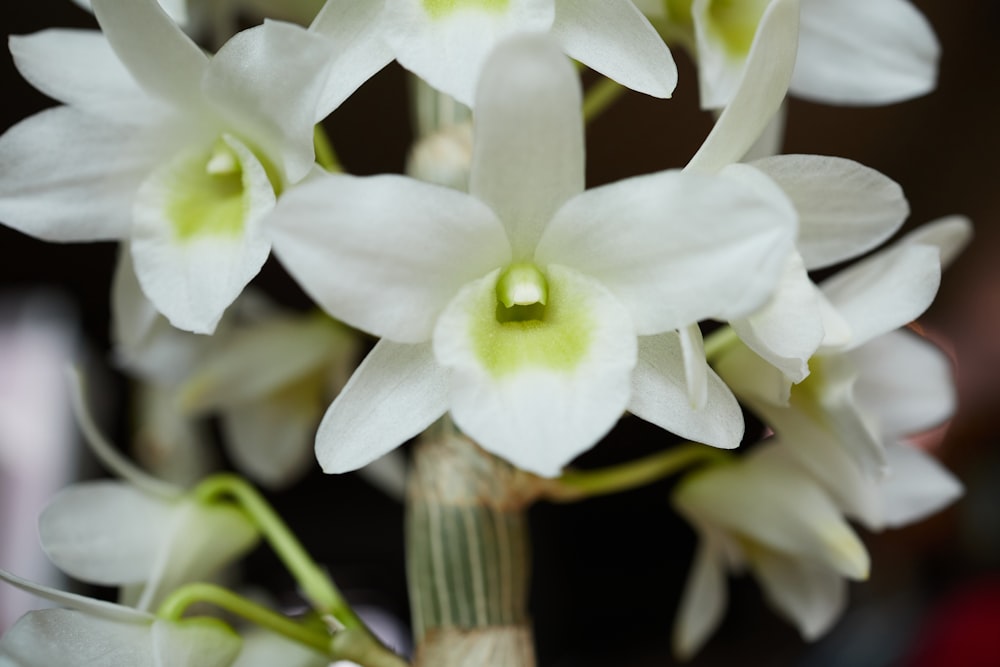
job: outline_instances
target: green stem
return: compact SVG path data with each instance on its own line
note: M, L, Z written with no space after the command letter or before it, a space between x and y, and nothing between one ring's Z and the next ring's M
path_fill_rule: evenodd
M317 163L329 172L343 172L343 168L340 162L325 130L321 124L314 125L314 147Z
M706 359L711 362L731 345L737 341L738 337L734 329L730 326L726 325L715 331L704 340L704 349Z
M157 611L157 616L167 620L179 620L192 604L206 602L251 622L313 649L325 655L329 655L331 651L331 636L317 633L289 619L228 590L214 585L202 583L194 583L179 588L166 598Z
M587 89L582 106L584 118L586 122L592 121L615 102L627 90L622 85L612 79L606 78L601 78Z
M326 574L312 559L299 541L280 517L261 495L248 483L237 475L229 474L220 474L209 477L199 484L194 493L201 502L208 502L221 497L229 497L236 501L250 517L295 579L312 606L321 614L334 616L346 628L365 628L364 624Z
M546 499L557 502L572 502L590 497L621 492L649 484L690 466L728 458L728 454L722 450L696 443L686 443L631 462L602 469L584 471L570 470L557 479L547 480L542 495Z

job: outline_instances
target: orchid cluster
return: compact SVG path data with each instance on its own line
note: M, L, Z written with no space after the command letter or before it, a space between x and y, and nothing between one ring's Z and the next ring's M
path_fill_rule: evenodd
M535 500L565 502L626 489L680 472L672 503L701 539L673 630L675 653L686 659L704 644L725 613L727 571L750 570L773 608L812 640L827 632L846 605L846 581L868 577L869 557L850 521L876 531L917 521L960 496L960 483L907 438L947 421L955 408L951 363L939 349L907 327L932 303L945 267L970 238L970 222L958 215L929 223L869 255L899 232L910 211L900 186L876 170L840 157L779 154L787 94L835 104L881 104L913 98L934 88L938 51L933 31L907 0L329 0L325 2L90 0L100 31L54 29L10 38L10 51L23 78L62 104L24 120L0 136L0 222L49 241L118 241L120 252L113 293L115 362L139 383L146 473L102 440L77 391L79 421L87 439L120 481L87 482L65 489L39 519L42 544L53 563L75 578L120 589L118 604L61 592L3 573L3 579L70 608L32 612L0 639L0 665L316 665L343 659L370 666L407 664L373 637L334 586L247 482L230 474L213 474L203 416L217 414L229 457L242 473L271 488L294 484L315 458L328 474L367 469L384 484L397 447L416 436L443 440L473 469L478 459L506 471L487 485L504 498L476 497L460 479L442 479L433 491L412 478L407 498L463 513L468 551ZM716 113L715 126L686 165L590 188L585 185L585 124L626 89L668 99L679 82L670 48L686 50L696 63L701 106ZM407 175L354 176L343 171L322 127L329 114L392 60L413 73L418 133ZM446 615L447 598L464 592L411 572L411 594L439 596L418 624L416 664L531 664L530 632L515 634L529 649L477 654L473 632L520 628L519 614L493 616L479 574L469 575L481 613L471 622ZM210 581L264 537L296 578L311 609L303 618L287 618ZM567 467L611 431L627 412L687 441L610 470L578 470ZM248 287L272 253L320 309L295 313ZM462 632L463 658L441 659L449 634L434 629ZM744 407L766 426L760 443L744 422ZM411 541L451 540L455 535L409 530ZM599 77L584 94L579 69L587 67ZM236 33L240 18L252 15L265 21ZM378 339L359 366L364 333ZM208 51L194 39L208 35L220 45ZM476 563L496 557L484 546Z

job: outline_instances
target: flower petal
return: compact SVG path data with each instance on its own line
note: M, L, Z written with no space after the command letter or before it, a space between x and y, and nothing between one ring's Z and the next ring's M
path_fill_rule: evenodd
M263 25L240 32L224 44L208 65L202 83L203 94L245 140L274 160L289 183L295 183L305 177L314 163L314 127L320 95L327 81L329 66L329 40L296 25L268 20Z
M383 38L383 23L379 18L384 6L384 0L331 0L326 2L310 26L310 30L319 33L330 40L333 54L331 60L335 63L329 73L329 78L321 94L318 106L317 119L324 118L373 75L394 59L392 50Z
M631 372L636 362L636 340L627 311L600 283L564 267L550 264L546 269L549 291L542 318L504 322L498 321L497 271L464 287L443 312L434 332L434 353L441 365L451 370L451 414L457 426L482 447L521 468L545 476L557 476L564 465L595 444L614 426L629 400Z
M130 72L138 84L150 93L194 114L203 106L200 88L201 80L209 59L201 49L188 37L155 0L132 0L123 3L118 0L92 0L93 9L102 30L120 60Z
M909 213L909 206L899 185L879 172L853 161L841 158L809 155L782 155L755 161L751 164L772 178L792 201L799 215L800 225L797 245L808 270L823 268L862 254L882 243L897 231Z
M490 206L506 227L515 259L529 259L546 225L561 204L584 189L584 136L581 112L581 93L576 71L550 40L536 35L514 37L499 46L486 62L477 92L473 157L470 175L470 193Z
M311 180L283 195L269 221L277 255L291 274L327 312L353 326L400 342L415 343L429 340L436 317L461 286L510 260L510 249L502 225L485 205L467 194L397 176L355 177L329 174Z
M954 414L957 401L952 364L948 357L932 343L909 332L897 330L877 338L849 353L851 360L861 371L855 389L857 401L876 415L880 432L889 437L915 434L941 424Z
M794 65L798 38L799 0L771 0L761 19L748 56L739 86L707 138L688 164L687 169L713 173L741 159L755 142L779 109L786 93Z
M846 581L836 572L793 558L767 551L756 551L749 554L752 568L762 587L767 598L777 611L795 625L805 640L812 641L826 633L841 615L846 605Z
M928 245L937 247L940 251L942 268L947 268L969 243L974 235L971 221L964 216L953 215L941 218L918 227L904 237L900 242Z
M201 413L262 398L325 369L334 358L352 354L354 350L354 339L339 325L324 316L304 318L273 318L245 328L228 331L223 344L203 361L180 389L182 406L193 412Z
M366 465L419 433L445 413L448 408L448 373L434 358L430 344L408 345L381 340L361 364L325 414L316 436L316 456L325 473L338 473L351 471Z
M818 288L809 279L799 254L794 252L789 254L784 272L768 303L745 318L733 320L730 324L743 342L758 355L776 367L794 383L802 381L809 373L808 362L824 340L825 333Z
M36 88L51 97L75 108L123 124L149 124L149 118L163 112L165 107L143 91L120 62L103 35L95 30L50 29L26 36L10 36L9 45L18 72Z
M688 660L696 654L718 626L726 609L728 597L724 565L721 555L713 550L706 540L702 539L696 549L694 560L683 591L673 630L673 653L680 660Z
M425 80L432 86L454 97L467 106L471 106L480 72L487 57L504 37L519 32L549 32L555 16L554 0L509 0L499 7L497 2L480 8L466 3L418 2L411 0L386 0L383 14L385 39L392 47L400 64Z
M316 430L327 404L322 392L303 391L303 387L292 386L273 395L229 407L222 413L222 425L225 435L226 449L236 468L255 481L273 489L282 488L297 480L315 464L314 447Z
M0 580L5 582L44 600L79 611L88 616L98 617L121 623L148 624L154 620L154 615L129 607L73 593L63 591L28 580L24 579L0 568ZM8 635L5 634L0 646L6 648L3 643ZM0 650L0 656L4 655ZM44 663L49 667L50 663Z
M744 433L744 423L741 409L729 388L709 367L706 379L707 399L704 407L696 409L692 405L685 381L684 359L679 338L675 331L656 336L639 338L638 362L632 374L632 391L627 410L645 420L689 440L727 449L735 448L739 445Z
M678 330L684 363L684 372L692 407L699 409L705 408L708 398L708 365L705 355L704 340L700 328L696 322Z
M5 175L0 181L0 218L6 226L47 241L86 241L119 239L127 236L132 223L131 203L138 186L165 152L161 137L141 128L111 124L100 118L66 107L58 107L32 116L11 127L0 139L0 171Z
M744 539L796 558L809 560L834 570L847 577L859 579L867 576L869 560L863 545L829 498L812 478L782 460L763 455L765 448L757 447L752 455L735 464L719 465L688 475L675 492L674 503L685 515L722 528Z
M876 337L907 324L922 314L934 299L940 283L940 250L935 246L916 244L898 244L888 250L875 254L827 279L819 287L851 328L852 338L844 349L854 349Z
M558 211L539 243L535 259L541 264L558 262L599 279L627 306L641 336L680 328L709 317L732 319L752 311L767 299L792 247L796 215L784 195L761 174L744 165L733 165L724 175L714 176L691 172L669 171L636 177L589 190L570 200Z
M152 497L124 483L111 481L99 481L74 485L64 489L51 501L39 518L39 535L44 552L56 566L72 576L87 582L105 585L118 585L142 582L151 575L159 552L166 546L168 528L175 514L175 503Z
M135 222L131 247L136 274L144 292L175 327L197 333L211 333L226 309L261 268L270 253L270 241L264 234L262 221L275 205L275 193L264 167L246 146L230 135L224 135L212 150L197 148L181 151L144 181L136 196L134 207ZM213 172L213 164L220 155L227 163L219 173Z
M843 0L836 2L821 0L802 0L802 37L791 88L797 96L831 104L866 104L879 105L902 101L930 92L935 87L940 48L930 24L913 4L904 0Z
M228 667L239 652L241 643L238 635L222 622L212 619L198 619L171 621L159 619L140 622L123 622L74 610L46 609L25 614L0 640L0 663L22 667L49 667L53 665L98 665L102 667L158 667L162 665L181 667Z
M901 527L921 520L953 502L963 494L963 487L960 481L932 457L915 447L902 443L894 443L887 446L887 456L891 470L890 474L882 483L879 490L884 505L886 526L892 528Z
M660 98L669 98L677 85L677 70L669 50L655 29L631 1L585 0L556 0L556 15L551 32L567 55L629 88Z

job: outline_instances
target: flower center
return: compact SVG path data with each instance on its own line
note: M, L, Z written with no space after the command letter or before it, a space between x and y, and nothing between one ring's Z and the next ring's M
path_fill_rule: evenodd
M434 19L440 18L449 15L458 10L467 9L477 9L499 13L504 11L508 8L510 0L423 0L422 3L427 13Z
M519 322L544 319L545 308L548 298L548 283L543 273L531 262L518 262L511 265L499 275L496 286L497 305L496 310L497 321L502 323L509 322Z
M748 54L761 18L768 4L766 0L713 0L707 10L708 28L720 39L731 56L742 58Z

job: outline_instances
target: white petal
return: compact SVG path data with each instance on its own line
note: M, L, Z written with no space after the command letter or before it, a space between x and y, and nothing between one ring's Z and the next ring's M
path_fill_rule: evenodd
M556 0L556 16L551 31L567 55L608 77L632 89L660 98L669 98L677 84L677 70L669 50L655 29L630 0Z
M329 38L331 45L333 66L328 80L321 94L318 106L317 119L324 118L373 75L394 59L392 50L383 38L383 22L378 18L383 10L384 0L332 0L325 3L309 29Z
M247 514L236 506L222 503L204 504L191 497L176 504L169 523L157 526L165 538L137 607L141 609L154 609L171 593L182 585L205 580L214 575L223 567L250 551L258 543L259 533Z
M697 64L700 102L703 109L721 109L729 103L738 89L753 40L768 4L768 0L744 0L737 4L717 4L709 0L696 0L688 3L689 23L693 23L694 40ZM672 20L680 25L682 18L678 16Z
M149 124L151 115L163 113L165 107L141 89L118 59L102 34L92 30L50 29L27 36L10 36L9 47L18 71L35 87L49 96L73 107L124 124Z
M949 358L932 343L909 332L898 330L877 338L849 353L851 360L861 371L855 388L857 401L876 415L880 432L889 437L915 434L941 424L954 414L957 400L952 364Z
M793 442L792 429L805 428L805 433L796 433L795 441L813 437L816 429L829 430L852 455L865 474L872 479L881 479L886 469L883 439L873 410L854 395L857 377L865 371L839 355L815 357L811 363L812 375L792 389L789 411L772 424L775 431L789 442Z
M781 106L791 78L797 45L799 18L799 0L772 0L762 17L745 65L743 76L738 88L703 144L688 164L686 168L711 173L740 160L755 142Z
M6 667L50 667L54 665L94 665L98 667L155 667L151 644L152 619L136 622L120 622L74 610L58 609L46 609L25 614L0 640L0 663Z
M400 64L417 74L432 86L452 96L468 106L472 106L477 81L486 58L504 37L519 32L548 32L554 20L555 10L553 0L510 0L501 7L480 7L434 3L439 9L430 9L428 3L411 0L386 0L384 14L384 37L393 49Z
M328 77L329 41L296 25L267 20L263 25L240 32L228 41L211 60L202 82L204 95L243 138L275 162L288 182L294 183L306 176L315 161L313 139L319 99Z
M930 92L935 87L940 47L929 23L913 5L905 0L841 0L835 3L824 0L802 0L802 38L791 88L796 95L821 102L837 104L885 104L902 101Z
M691 172L668 171L629 179L587 191L569 201L558 211L539 243L535 259L540 263L557 262L593 276L613 291L628 307L639 334L646 335L676 329L709 317L733 319L761 305L768 297L791 249L796 215L783 195L763 175L744 165L732 165L725 175L713 176Z
M545 226L562 203L584 189L584 136L581 112L581 94L577 73L551 41L537 35L514 37L498 47L485 64L477 93L472 166L470 174L470 192L493 209L505 225L516 259L529 259Z
M812 641L826 633L841 615L846 605L846 581L836 572L791 558L765 551L760 551L749 554L753 569L770 603L784 616L795 625L805 640Z
M734 464L720 465L687 476L675 492L674 502L686 515L719 527L744 539L797 558L810 560L852 578L863 578L867 576L869 560L863 545L829 498L812 478L780 460L760 455L756 449L754 454Z
M139 185L163 154L162 140L147 129L111 124L104 120L67 107L45 110L20 122L0 137L0 171L5 175L0 181L0 219L6 225L30 235L49 241L85 241L118 239L128 236L132 220L131 202Z
M915 447L902 443L887 445L887 456L891 470L890 475L884 480L879 489L885 509L886 527L895 528L919 521L947 506L963 494L962 483L932 457Z
M698 652L720 623L727 605L727 592L724 565L720 554L714 552L703 538L697 547L692 565L682 595L673 630L673 651L678 660L688 660Z
M137 83L149 92L195 114L202 105L200 83L209 59L165 12L156 0L132 0L123 3L118 0L92 0L93 9L103 32L120 60L131 73Z
M909 206L899 185L876 170L843 158L807 155L782 155L756 161L751 164L773 179L792 201L799 215L800 223L798 247L808 270L820 269L862 254L882 243L897 231L909 213Z
M242 633L242 650L234 663L229 667L273 667L277 665L284 667L327 667L331 664L328 657L275 633L265 630L259 630Z
M262 398L310 375L324 371L334 358L354 353L354 339L337 324L325 317L293 318L282 317L268 320L245 328L226 331L223 343L191 374L181 389L181 402L189 411L204 412Z
M232 406L223 411L222 420L226 449L236 468L252 479L272 489L284 487L297 480L315 464L314 447L316 430L327 404L322 392L298 392L294 386L288 390L259 400Z
M112 337L116 350L115 354L119 360L131 358L141 344L151 333L160 315L142 291L135 274L131 259L131 251L129 245L123 242L119 246L117 261L112 280Z
M964 249L972 239L973 234L972 223L968 218L958 215L953 215L941 218L918 227L901 239L901 243L910 243L936 246L940 251L942 268L947 268Z
M12 667L50 667L56 665L86 665L96 667L228 667L240 651L240 639L227 625L214 619L195 619L176 621L153 619L136 622L114 620L74 610L46 609L26 614L0 641L0 664Z
M657 336L639 338L638 362L632 374L632 391L627 410L641 418L689 440L727 449L735 448L739 445L744 433L744 421L739 405L726 384L708 367L706 379L707 399L704 406L696 409L692 405L686 384L683 354L677 332L671 332Z
M743 342L736 342L713 360L714 367L736 395L743 400L751 400L756 404L761 403L767 406L784 406L788 404L792 383L788 377L773 364L766 361L758 354L749 349Z
M434 358L430 344L408 345L381 340L367 356L325 414L316 437L316 456L326 473L346 472L362 467L421 432L448 410L448 374Z
M125 606L81 595L67 592L56 589L24 579L0 568L0 580L12 585L35 596L48 601L77 610L88 616L99 617L120 623L147 624L153 621L154 617L150 614Z
M630 392L630 376L636 361L636 338L627 312L614 296L596 281L557 264L546 267L549 291L543 318L519 322L498 322L497 271L465 286L443 312L434 332L434 352L441 365L451 370L451 411L455 424L482 447L521 468L545 476L554 476L577 455L590 448L614 426L627 404Z
M694 323L680 329L679 332L684 364L684 372L692 407L699 409L705 408L708 398L708 375L709 367L705 356L704 341L701 331L698 325Z
M793 382L800 382L809 374L808 362L824 340L825 332L820 302L821 293L808 277L799 254L794 252L789 254L784 273L769 301L762 307L745 318L733 320L730 324L743 342L752 350L779 370Z
M270 253L270 242L263 232L263 219L274 207L275 193L264 168L254 154L238 140L228 134L215 150L225 151L237 166L235 171L221 174L210 173L211 149L201 148L182 151L152 174L140 187L134 206L135 223L131 248L135 270L144 292L175 327L198 333L211 333L226 309L261 268Z
M510 249L501 224L486 206L466 194L396 176L356 177L332 175L314 179L283 195L269 221L277 256L309 295L329 313L355 327L401 342L415 343L429 340L438 315L462 284L510 261Z
M89 582L106 585L116 585L142 582L151 575L158 556L169 538L168 531L175 513L176 503L152 497L121 482L101 481L75 485L65 489L48 505L39 518L39 535L44 552L55 565L73 577Z
M878 336L905 325L920 316L932 302L940 283L940 253L937 247L918 244L898 244L890 249L871 256L824 281L821 286L822 291L851 328L852 337L845 349L854 349Z

